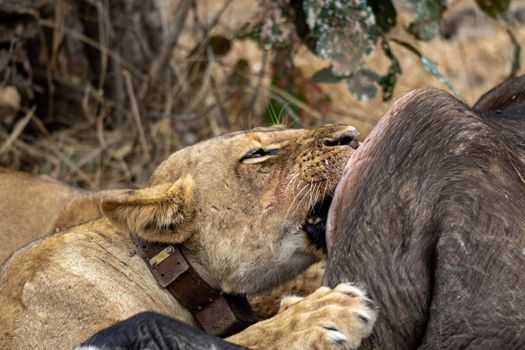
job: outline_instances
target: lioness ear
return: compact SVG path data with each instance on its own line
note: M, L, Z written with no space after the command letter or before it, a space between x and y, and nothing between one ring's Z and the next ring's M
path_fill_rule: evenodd
M192 234L188 224L191 220L193 213L193 179L188 176L173 183L157 185L138 190L118 194L103 199L101 203L101 210L105 217L120 229L139 234L145 240L174 243L180 243L184 241Z

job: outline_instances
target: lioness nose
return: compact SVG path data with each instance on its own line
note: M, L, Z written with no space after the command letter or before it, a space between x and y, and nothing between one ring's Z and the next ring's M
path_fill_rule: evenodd
M342 146L349 146L353 148L353 149L357 149L359 145L358 139L359 133L355 128L351 127L351 128L344 130L336 132L333 136L325 138L324 141L324 145L329 147Z

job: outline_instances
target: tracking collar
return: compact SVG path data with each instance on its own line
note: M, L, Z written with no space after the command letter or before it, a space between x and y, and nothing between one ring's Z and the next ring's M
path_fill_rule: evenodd
M146 241L135 234L131 234L132 240L136 247L138 252L161 287L166 288L182 306L189 310L205 331L223 338L239 332L258 321L245 296L237 296L223 293L219 290L212 287L199 276L176 245Z

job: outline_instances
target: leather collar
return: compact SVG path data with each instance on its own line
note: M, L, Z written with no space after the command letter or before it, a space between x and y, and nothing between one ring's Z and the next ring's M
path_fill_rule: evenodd
M180 304L190 311L205 331L217 336L224 337L240 332L257 321L257 317L244 296L239 296L224 294L219 290L212 287L200 277L186 259L180 249L175 245L145 241L136 234L130 234L138 253L143 259L160 286L168 290Z

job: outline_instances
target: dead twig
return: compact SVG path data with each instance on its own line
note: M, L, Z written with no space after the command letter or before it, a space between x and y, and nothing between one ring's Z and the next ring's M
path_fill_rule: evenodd
M32 118L36 109L36 106L33 106L20 121L17 122L13 130L9 136L4 142L0 148L0 155L2 155L8 151L11 147L13 143L19 136Z
M139 137L140 141L144 154L145 159L148 160L149 158L149 148L145 134L140 114L138 105L133 88L133 84L131 78L131 76L128 71L124 70L122 73L124 77L126 87L131 106L133 116L137 127L139 132Z
M181 0L176 10L176 14L173 20L174 25L166 38L156 59L152 62L150 70L148 75L149 79L149 83L145 81L140 91L140 96L144 97L148 89L148 85L157 83L162 73L166 72L169 65L169 61L175 48L176 48L180 35L193 1L191 0Z
M223 125L221 125L227 129L230 129L231 127L229 119L229 114L227 110L224 105L223 98L221 95L221 93L218 88L215 80L213 76L210 76L210 84L212 92L216 101L219 105L220 113L220 118ZM213 54L210 49L208 51L210 62L210 64L213 60Z
M96 2L99 30L99 40L102 44L101 43L100 62L100 71L98 85L98 89L100 92L103 88L107 73L108 65L108 55L107 51L110 44L109 34L110 26L109 21L110 23L109 15L106 9L109 8L109 2L106 0L103 5L101 1Z
M56 0L54 6L54 27L52 39L52 45L50 63L49 65L51 69L55 69L57 61L58 50L61 44L64 37L64 33L65 9L66 7L63 0Z
M220 107L219 106L218 103L214 103L201 109L200 111L196 112L185 113L177 115L174 116L174 119L179 122L187 122L200 120L202 118L206 117L206 115L216 108Z
M261 68L257 75L257 82L253 93L248 104L246 105L251 106L253 115L258 113L255 110L255 104L256 100L260 97L260 93L263 86L265 75L266 77L266 72L268 57L268 50L263 50L261 61ZM251 126L251 112L248 116L248 128L252 127Z
M143 72L123 58L116 52L107 48L103 49L101 44L85 35L75 30L65 27L63 29L65 34L70 35L85 44L93 47L101 52L105 51L109 57L121 64L121 65L132 73L138 78L142 80L146 78ZM55 27L55 22L48 20L39 18L38 22L41 26L54 29Z
M205 28L204 28L206 36L208 34L210 30L216 26L227 8L228 8L233 1L234 0L227 0L220 9L219 9L214 17L210 22Z

